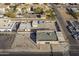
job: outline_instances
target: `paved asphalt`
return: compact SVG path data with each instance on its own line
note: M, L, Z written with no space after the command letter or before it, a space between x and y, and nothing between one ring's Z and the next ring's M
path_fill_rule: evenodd
M62 29L62 30L64 33L64 34L70 42L71 43L75 43L73 42L74 38L73 39L66 27L66 23L63 21L64 19L61 15L56 6L54 4L53 6L55 10L56 15L58 19L57 20L59 24Z
M51 4L51 5L54 9L57 17L58 19L57 20L59 24L62 29L62 31L67 38L69 42L70 46L69 53L70 51L71 55L74 55L73 51L76 51L75 53L75 55L77 51L77 55L79 55L79 47L78 49L79 45L78 41L73 38L70 34L66 27L66 23L63 21L64 19L61 15L56 6L57 5Z

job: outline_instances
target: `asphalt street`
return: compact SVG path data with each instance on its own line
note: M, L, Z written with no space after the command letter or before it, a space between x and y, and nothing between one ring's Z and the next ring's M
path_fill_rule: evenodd
M62 32L64 32L64 35L67 37L68 40L70 45L69 51L70 55L74 55L74 53L77 55L79 55L79 48L78 47L79 47L79 43L78 43L79 41L78 40L76 40L70 35L69 31L67 30L67 28L66 28L66 23L64 22L64 18L61 15L57 8L56 5L52 4L52 6L54 8L56 15L58 19L57 20L61 28L62 28ZM75 52L73 53L73 52ZM74 7L74 6L73 7Z

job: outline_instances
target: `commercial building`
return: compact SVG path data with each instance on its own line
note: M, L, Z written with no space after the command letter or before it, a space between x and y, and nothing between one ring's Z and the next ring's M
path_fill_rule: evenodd
M40 20L36 21L33 21L32 24L33 28L40 29L45 29L50 30L54 30L55 27L54 22L55 21L47 21Z
M18 30L18 32L23 32L32 30L31 29L31 24L30 23L22 22L19 27Z
M36 25L37 24L37 26L34 26L34 27L37 27L34 29L35 31L32 31L32 33L31 33L31 38L34 42L36 42L37 44L59 44L59 42L65 42L65 38L64 38L63 34L58 24L57 24L57 22L52 22L52 23L49 21L47 23L45 22L45 25L43 25L44 23L43 21L41 26L38 26L37 22L36 24L34 23L34 25ZM47 26L48 23L50 23L51 24L51 26ZM42 27L42 25L44 26ZM37 29L36 29L37 28Z
M57 41L58 40L56 34L56 32L54 31L37 31L36 35L37 34L36 36L37 40L36 39L37 43L38 44L54 44L56 40Z

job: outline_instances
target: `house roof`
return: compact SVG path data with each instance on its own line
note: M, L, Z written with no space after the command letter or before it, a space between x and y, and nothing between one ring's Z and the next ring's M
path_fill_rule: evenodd
M52 32L50 31L46 32L37 32L37 41L57 41L57 37L55 32L53 30Z

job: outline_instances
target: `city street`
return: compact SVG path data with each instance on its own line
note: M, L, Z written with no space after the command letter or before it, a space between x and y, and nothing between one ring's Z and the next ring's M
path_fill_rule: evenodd
M55 9L55 13L56 13L58 19L57 20L59 24L62 29L62 30L64 33L64 34L67 38L68 39L72 40L73 39L70 35L70 34L67 29L66 27L66 23L63 21L64 19L60 13L55 5L53 5L54 9Z
M78 42L77 44L78 40L75 40L70 34L66 27L66 23L64 21L64 16L63 18L61 14L55 5L51 5L54 7L55 11L56 14L58 19L57 20L59 24L62 29L62 31L67 38L68 42L70 43L70 47L69 52L72 52L71 54L74 55L72 53L74 52L72 51L77 51L77 55L79 55L79 50L78 46L79 48L79 44ZM75 47L76 47L76 48L75 49ZM73 50L73 48L74 48L74 49Z

